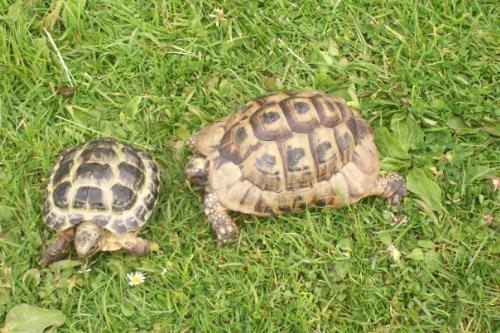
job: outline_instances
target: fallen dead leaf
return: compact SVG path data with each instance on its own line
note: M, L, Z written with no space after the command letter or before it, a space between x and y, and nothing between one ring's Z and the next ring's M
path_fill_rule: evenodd
M494 219L493 215L489 214L484 216L483 217L483 222L487 225L493 224L492 223Z
M493 187L494 187L494 191L497 191L500 187L500 176L494 176L496 177L492 177L491 180Z

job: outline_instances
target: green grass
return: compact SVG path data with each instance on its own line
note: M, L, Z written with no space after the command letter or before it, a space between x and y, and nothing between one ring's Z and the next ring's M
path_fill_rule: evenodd
M499 173L499 21L496 1L211 1L39 0L0 2L0 324L14 304L26 303L63 311L67 317L59 332L493 332L499 331L499 192L494 192L489 177ZM268 218L234 215L242 231L238 243L218 249L201 210L202 196L190 188L183 176L183 166L189 153L180 143L189 134L236 109L250 99L275 90L314 88L341 95L358 107L377 130L386 169L413 176L414 189L405 206L408 223L394 227L384 200L370 198L350 208L313 210L299 214ZM41 199L49 171L61 148L101 136L111 136L151 151L163 168L163 184L158 208L141 234L159 243L159 251L141 259L120 252L98 254L85 266L42 269L36 264L45 243L55 236L41 221ZM69 85L64 72L41 29L47 25L79 87L71 100L55 94L57 87ZM148 280L140 287L128 287L126 272L144 271ZM399 264L386 250L392 243L402 254ZM413 126L409 137L397 131L401 124ZM493 224L484 224L483 215L494 215ZM215 18L219 7L225 11L220 19ZM387 143L402 142L401 147Z

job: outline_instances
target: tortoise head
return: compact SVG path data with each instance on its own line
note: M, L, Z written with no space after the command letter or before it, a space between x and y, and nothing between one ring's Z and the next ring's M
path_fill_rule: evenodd
M188 180L193 184L199 185L203 185L207 182L209 167L209 163L207 159L203 157L195 156L191 156L189 159L187 164L185 168L185 174Z
M74 242L77 253L80 258L86 258L91 256L100 251L103 243L104 235L104 230L97 225L91 222L83 222L78 225L76 231Z

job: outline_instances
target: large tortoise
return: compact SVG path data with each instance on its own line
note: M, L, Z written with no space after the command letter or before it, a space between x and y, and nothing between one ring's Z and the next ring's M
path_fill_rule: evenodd
M99 251L110 251L124 248L136 255L144 255L149 251L150 241L136 236L148 219L157 201L160 182L160 173L158 165L147 153L111 139L102 139L88 142L78 147L71 148L62 152L52 171L45 193L43 218L47 225L58 233L56 241L47 248L39 265L45 266L64 257L73 243L79 257L83 258L91 256Z
M185 169L186 176L192 183L205 184L207 193L204 200L204 211L210 221L219 245L232 241L238 236L238 230L228 214L228 210L261 216L299 211L311 206L330 207L342 207L356 202L365 197L375 195L387 198L390 204L399 204L406 194L406 187L403 178L394 172L379 176L379 158L371 126L358 112L348 107L341 99L312 90L294 93L277 93L251 101L238 111L201 130L190 139L188 144L196 155L190 157Z

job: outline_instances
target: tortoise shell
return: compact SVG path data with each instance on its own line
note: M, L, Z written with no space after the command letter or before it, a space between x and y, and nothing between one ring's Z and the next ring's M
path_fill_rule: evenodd
M149 155L130 146L111 139L103 139L88 142L81 146L68 149L61 154L52 170L46 190L44 199L43 218L47 225L58 232L75 226L84 221L90 221L114 233L124 233L137 231L144 225L156 203L158 196L160 181L160 174L158 165Z
M298 211L308 206L322 206L341 207L360 200L366 191L372 188L377 180L379 172L379 156L375 146L372 128L356 111L348 107L341 99L313 91L296 93L278 93L254 100L232 115L203 130L196 136L195 149L209 160L209 188L216 194L219 201L228 209L250 214L267 215Z

